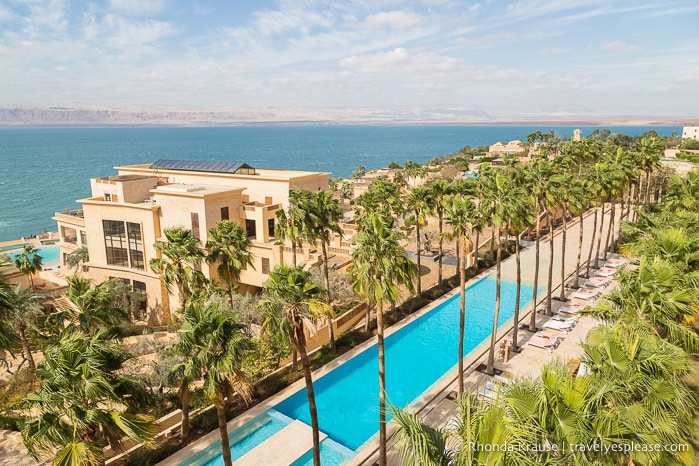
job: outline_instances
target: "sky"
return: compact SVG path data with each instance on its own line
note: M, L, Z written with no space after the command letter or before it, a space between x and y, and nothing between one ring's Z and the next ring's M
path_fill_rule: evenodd
M270 108L420 109L427 114L455 108L464 114L511 115L644 115L670 117L699 117L699 0L516 0L512 1L402 0L112 0L108 1L0 0L0 105L45 105L150 106Z

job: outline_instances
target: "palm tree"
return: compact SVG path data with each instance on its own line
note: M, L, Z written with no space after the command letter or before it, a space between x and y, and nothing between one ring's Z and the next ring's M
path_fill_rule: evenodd
M541 213L542 207L545 201L548 179L551 175L552 169L550 162L544 159L535 159L529 166L527 172L527 187L534 197L536 225L535 240L535 261L533 285L532 310L530 317L530 321L529 330L532 332L536 331L536 311L538 291L538 283L540 260Z
M181 227L176 227L164 230L166 242L158 242L154 245L160 256L150 260L150 266L153 271L160 276L168 292L172 293L173 287L177 289L179 300L180 309L184 308L195 286L203 282L203 275L197 269L204 257L199 240L193 235L192 231ZM163 321L167 323L170 319L169 306L163 306Z
M308 272L303 270L303 266L291 267L284 265L278 265L270 272L268 280L264 283L264 290L271 298L260 302L260 306L267 314L268 321L265 326L273 325L283 327L292 346L300 356L305 380L313 435L313 460L315 466L320 466L320 452L319 429L316 404L310 365L306 350L306 327L314 322L327 313L328 304L322 301L321 296L325 295L325 290L313 283ZM275 312L281 308L284 317L280 320Z
M29 278L31 287L34 288L33 275L42 269L42 256L38 255L39 250L32 245L27 243L23 247L22 253L18 254L14 257L14 263L18 270Z
M86 245L82 245L76 249L73 253L67 255L66 260L66 266L71 269L75 269L77 271L81 264L85 263L89 261L89 251Z
M412 293L414 289L413 282L418 272L405 251L399 244L397 235L393 231L393 220L378 213L371 213L362 220L359 231L354 237L357 247L351 256L353 260L349 271L355 291L364 299L377 306L377 335L379 386L379 432L380 454L379 465L386 466L386 422L385 399L386 394L385 379L384 327L383 312L385 303L395 304L400 295L399 286L404 286Z
M40 321L44 316L42 303L47 297L42 293L35 292L31 287L25 287L17 285L12 289L7 288L9 305L7 313L0 311L0 315L5 314L6 321L17 336L22 349L22 353L26 359L30 370L33 374L36 370L36 365L32 353L30 345L30 332L37 330ZM4 299L0 297L0 302Z
M572 288L579 288L580 271L584 236L584 215L589 199L591 188L589 181L585 179L575 181L570 190L569 207L571 214L578 216L579 228L579 240L577 257L574 282Z
M411 222L415 225L416 231L416 251L418 275L417 282L417 294L421 295L421 246L420 227L427 224L426 214L430 207L432 201L430 191L426 188L417 187L411 189L406 202L407 208L411 213Z
M463 394L464 380L463 353L463 342L465 330L465 319L466 297L465 285L466 281L466 263L473 247L473 244L470 237L475 210L475 206L471 198L468 198L461 195L451 194L444 198L444 206L446 221L452 228L452 234L457 240L458 249L457 258L459 265L460 287L460 308L458 357L458 390L459 394Z
M330 242L332 233L342 238L342 230L339 223L343 216L343 213L338 203L332 199L332 194L328 191L318 191L309 195L309 202L302 205L306 210L305 224L304 229L310 242L314 243L320 240L323 262L323 267L325 287L327 297L328 309L332 309L331 305L333 297L331 295L329 274L328 255L327 248ZM327 314L328 320L329 340L332 353L336 352L334 331L332 319L332 312Z
M0 274L0 349L11 349L12 345L15 341L16 335L13 328L10 324L11 320L15 311L16 297L12 289L4 275Z
M235 222L227 220L222 220L209 230L209 237L206 243L208 254L205 260L209 263L218 263L217 270L218 275L225 283L230 306L233 305L234 282L239 282L241 271L248 266L253 266L253 257L249 250L251 243L245 231L241 225Z
M438 219L438 238L439 242L438 259L438 286L442 286L443 276L443 228L445 209L446 209L445 202L446 196L451 193L451 186L446 180L441 178L433 181L429 186L431 199L434 205L432 209L436 212Z
M277 222L275 224L275 235L279 238L283 248L284 241L289 240L292 250L292 264L295 268L297 264L297 250L300 246L303 238L302 223L305 213L301 205L306 202L310 193L309 191L300 191L293 188L289 190L289 204L287 212L281 209L276 211Z
M43 350L45 361L37 365L36 376L41 388L38 392L27 395L18 405L32 413L21 430L25 446L37 460L42 453L51 454L53 465L102 465L103 457L102 448L106 443L117 448L124 436L140 442L149 441L153 434L152 421L148 416L126 414L116 407L126 405L139 409L138 405L147 402L147 392L141 385L121 372L123 365L131 356L107 340L101 331L89 336L73 328L68 328L61 335L58 343Z
M77 275L67 277L68 289L64 295L75 305L68 309L55 312L50 316L59 329L63 329L66 322L86 333L91 334L100 329L107 330L111 334L117 329L120 324L128 320L128 312L117 304L117 296L112 287L112 282L108 280L97 285L93 289L91 280Z
M178 333L180 338L179 344L191 355L191 362L197 372L203 376L205 397L216 406L224 464L228 466L232 464L225 409L224 395L233 390L247 403L252 399L252 389L248 377L242 369L242 362L246 353L252 349L252 341L241 332L245 325L238 323L236 314L219 300L214 299L207 302L195 302L189 305L184 314L185 321Z
M565 186L561 183L562 179L561 176L555 174L549 178L546 187L546 196L544 201L546 213L547 223L549 227L548 237L549 241L549 260L547 281L546 315L551 317L552 313L553 272L554 256L554 225L555 213L565 200ZM565 286L562 282L561 287Z

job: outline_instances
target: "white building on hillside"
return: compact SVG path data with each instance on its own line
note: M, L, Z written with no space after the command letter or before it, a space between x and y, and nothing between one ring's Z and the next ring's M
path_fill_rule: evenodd
M699 140L699 126L685 126L683 127L682 138L685 139L690 139Z

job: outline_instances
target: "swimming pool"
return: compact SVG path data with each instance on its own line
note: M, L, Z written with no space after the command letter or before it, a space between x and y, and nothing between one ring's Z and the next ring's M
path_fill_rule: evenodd
M59 266L60 260L60 249L58 245L43 245L37 248L39 254L42 258L42 264L43 268ZM15 249L10 249L1 252L9 255L11 261L14 261L15 256L23 252L23 248L19 248Z
M386 337L386 381L387 401L394 406L404 407L416 399L457 363L455 356L458 346L459 299L458 294ZM342 447L355 451L378 432L378 363L375 343L343 364L314 381L320 429ZM486 277L467 288L466 330L464 344L464 356L470 352L491 334L494 308L496 280ZM305 387L274 406L274 410L291 419L297 419L311 425ZM516 284L502 282L499 326L513 316ZM532 287L521 286L522 309L531 299ZM337 465L348 458L327 459L323 464ZM249 423L235 431L251 428Z

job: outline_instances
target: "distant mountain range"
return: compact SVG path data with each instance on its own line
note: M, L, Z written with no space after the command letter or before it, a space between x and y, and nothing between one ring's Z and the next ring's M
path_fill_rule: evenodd
M437 124L442 125L477 124L502 125L525 124L566 124L586 126L605 125L683 125L688 119L640 116L598 116L576 109L552 112L539 112L522 115L498 115L474 108L430 107L407 107L386 109L366 108L321 109L245 108L140 107L136 106L103 107L82 105L50 106L21 106L1 105L0 110L0 127L43 126L224 126L270 124L285 125L380 124Z

